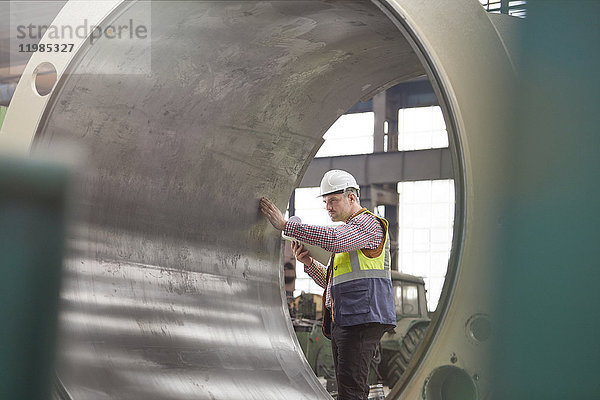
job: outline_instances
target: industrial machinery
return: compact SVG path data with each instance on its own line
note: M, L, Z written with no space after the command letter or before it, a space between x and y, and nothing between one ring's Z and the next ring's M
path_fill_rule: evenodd
M57 396L74 400L145 399L329 399L305 361L287 316L280 264L280 237L258 213L258 198L268 196L282 209L323 141L322 136L335 120L360 99L368 99L396 83L427 75L439 100L448 131L456 192L456 211L451 254L441 300L416 356L387 397L392 399L467 400L488 398L493 377L487 361L489 341L475 331L492 316L489 296L493 271L500 269L492 255L498 243L494 228L504 216L500 201L511 178L507 168L511 147L504 122L509 119L500 101L515 79L508 36L511 26L504 18L488 15L477 1L425 2L421 0L207 1L158 2L113 0L98 2L68 2L52 24L59 27L99 26L84 37L44 36L41 45L67 45L68 52L34 52L21 78L0 131L0 148L24 154L54 150L66 143L82 159L69 229L61 299L57 373L60 380ZM42 90L40 70L54 72L55 80L48 91ZM137 37L115 37L116 32L137 32ZM365 171L375 176L386 171Z
M392 279L396 303L397 327L383 335L381 342L381 362L379 366L379 374L383 379L383 383L392 388L407 369L423 340L426 334L431 321L427 308L425 284L422 278L392 271Z

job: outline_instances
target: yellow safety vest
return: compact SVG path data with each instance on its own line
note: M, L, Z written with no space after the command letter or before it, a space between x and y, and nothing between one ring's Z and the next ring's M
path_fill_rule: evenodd
M332 286L331 290L333 318L334 322L342 326L348 326L374 322L392 325L396 325L396 317L390 266L390 249L388 229L389 223L383 218L378 217L364 209L358 215L366 212L377 218L381 223L384 230L384 238L382 244L375 250L361 249L349 252L335 254L332 263ZM370 257L368 253L376 254Z
M367 257L361 249L355 251L335 254L333 265L333 278L332 285L334 285L358 279L369 278L386 278L391 280L390 261L390 254L388 228L389 224L387 220L377 217L366 209L362 212L375 216L384 225L384 237L383 250L377 257L373 258Z

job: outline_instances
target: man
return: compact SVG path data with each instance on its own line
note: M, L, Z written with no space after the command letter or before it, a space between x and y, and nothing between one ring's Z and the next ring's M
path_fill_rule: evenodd
M312 258L307 250L296 241L292 246L296 258L305 265L305 270L325 291L323 296L324 302L323 332L331 339L338 390L338 400L367 400L369 391L368 378L370 364L383 333L397 325L391 279L388 225L387 220L375 216L359 204L359 187L352 175L343 170L331 170L324 175L320 187L324 203L332 221L342 221L346 224L333 228L303 224L285 220L280 210L268 199L262 198L260 202L261 211L276 229L283 230L285 235L295 238L306 243L319 246L333 253L327 267Z

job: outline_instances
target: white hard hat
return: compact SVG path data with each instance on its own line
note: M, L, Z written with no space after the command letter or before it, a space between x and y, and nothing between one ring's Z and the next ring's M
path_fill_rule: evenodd
M331 170L325 173L321 181L320 188L320 196L322 196L343 190L347 188L354 188L360 191L360 188L355 179L351 174L345 171L341 170Z

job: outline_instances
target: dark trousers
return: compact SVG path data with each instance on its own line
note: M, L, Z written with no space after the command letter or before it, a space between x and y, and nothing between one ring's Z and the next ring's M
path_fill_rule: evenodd
M368 400L369 386L368 379L370 364L382 335L389 326L376 323L372 323L353 326L339 326L334 323L332 327L332 349L338 389L338 400Z

